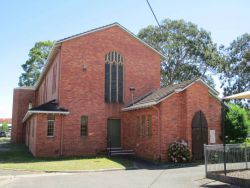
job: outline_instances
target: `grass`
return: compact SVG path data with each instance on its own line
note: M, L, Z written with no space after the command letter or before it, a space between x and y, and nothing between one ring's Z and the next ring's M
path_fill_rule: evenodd
M85 170L89 170L110 169L125 169L133 165L131 160L122 158L108 158L104 156L88 158L79 157L61 158L34 158L24 145L13 145L9 143L7 144L2 144L2 147L10 147L11 150L7 151L0 151L0 169L6 169L29 170L52 171L64 171Z
M1 137L0 140L0 145L1 143L10 142L10 138L8 137Z

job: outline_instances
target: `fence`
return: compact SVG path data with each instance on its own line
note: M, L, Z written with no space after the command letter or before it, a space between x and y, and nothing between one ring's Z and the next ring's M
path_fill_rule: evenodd
M243 181L243 184L240 183L240 185L245 185L245 183L250 183L250 147L245 144L228 144L224 147L223 145L204 145L205 168L206 172L206 177L213 179L224 181L230 183L235 183Z

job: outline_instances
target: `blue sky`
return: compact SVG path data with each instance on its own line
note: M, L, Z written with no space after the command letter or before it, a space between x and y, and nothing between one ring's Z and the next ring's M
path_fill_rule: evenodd
M0 72L1 77L0 82L1 89L0 96L0 117L11 117L12 109L12 104L13 88L17 87L18 79L22 71L21 66L28 58L29 49L32 48L35 42L45 40L56 40L62 38L114 22L118 22L134 33L137 34L140 29L150 24L156 24L154 19L145 0L93 0L89 1L85 0L72 0L68 1L56 0L40 0L35 1L29 0L0 0L0 52L1 56L0 63L1 67ZM211 32L213 40L219 45L223 44L227 45L238 36L250 31L250 12L249 14L250 1L244 0L171 0L150 0L151 4L159 20L166 18L175 19L182 19L195 23L199 26Z

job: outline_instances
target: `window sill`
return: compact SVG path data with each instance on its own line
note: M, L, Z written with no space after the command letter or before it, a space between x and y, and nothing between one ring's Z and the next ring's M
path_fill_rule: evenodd
M55 136L48 136L46 137L50 139L55 138Z
M89 137L87 136L80 136L81 139L85 139Z

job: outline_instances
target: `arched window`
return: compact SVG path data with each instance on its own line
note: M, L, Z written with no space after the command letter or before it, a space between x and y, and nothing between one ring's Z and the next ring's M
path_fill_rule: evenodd
M123 102L123 94L124 78L123 73L124 75L123 64L123 57L118 53L114 51L110 52L105 55L105 102Z

